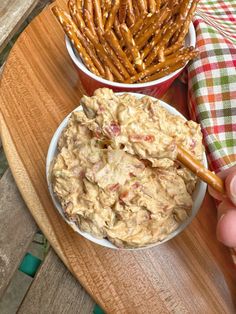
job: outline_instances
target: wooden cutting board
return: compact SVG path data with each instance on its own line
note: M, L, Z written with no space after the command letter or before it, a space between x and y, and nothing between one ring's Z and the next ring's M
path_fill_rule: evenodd
M236 273L228 250L215 239L216 210L212 199L207 195L198 216L189 227L176 238L155 248L135 252L106 249L91 243L77 234L63 221L54 208L47 189L45 173L45 160L51 137L63 118L77 106L83 92L75 70L65 48L64 35L48 7L38 16L23 33L13 48L6 64L0 88L1 134L4 148L17 184L35 220L65 264L100 306L109 313L233 313L236 296ZM186 115L186 91L181 83L176 82L163 99L176 107Z

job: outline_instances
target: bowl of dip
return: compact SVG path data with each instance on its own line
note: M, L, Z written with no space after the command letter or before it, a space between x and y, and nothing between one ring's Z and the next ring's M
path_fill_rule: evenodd
M202 149L200 127L194 121L187 121L185 117L174 108L164 102L152 97L134 93L114 93L108 89L99 89L92 98L84 96L81 101L84 111L80 105L62 121L52 138L48 151L46 163L46 171L48 186L55 207L67 223L80 235L93 242L108 248L117 249L132 249L149 248L168 241L176 236L190 224L200 208L206 192L206 184L198 179L188 170L172 157L175 153L172 138L195 155L207 167L206 155ZM140 121L144 121L143 126Z

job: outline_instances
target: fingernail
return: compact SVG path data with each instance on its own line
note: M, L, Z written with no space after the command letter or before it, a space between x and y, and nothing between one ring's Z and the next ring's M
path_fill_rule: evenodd
M230 189L233 196L236 197L236 176L234 176L230 184Z
M231 200L235 203L233 204L236 204L236 176L234 176L230 184L230 190L233 200Z
M222 220L222 219L225 215L226 214L222 214L218 219L218 222Z

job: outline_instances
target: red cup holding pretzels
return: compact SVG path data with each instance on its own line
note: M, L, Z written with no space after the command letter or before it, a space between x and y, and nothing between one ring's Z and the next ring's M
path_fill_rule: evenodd
M76 67L83 87L88 94L92 95L95 89L102 87L112 88L116 92L125 91L142 93L157 97L161 97L190 60L198 56L198 52L195 48L196 39L194 27L191 21L199 0L165 0L161 1L153 0L141 0L137 1L125 0L98 0L94 1L88 0L83 1L68 0L69 14L57 6L53 6L52 10L66 33L66 45L68 52Z

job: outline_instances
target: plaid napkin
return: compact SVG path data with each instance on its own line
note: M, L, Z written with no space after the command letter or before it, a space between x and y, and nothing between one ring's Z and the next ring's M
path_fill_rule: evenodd
M210 169L218 172L231 166L236 163L236 2L232 0L220 1L222 0L207 1L203 0L199 2L194 22L197 38L197 47L200 53L199 58L191 63L188 68L188 83L189 109L191 118L199 122L202 128L208 160ZM233 257L236 265L236 255L234 251Z
M236 163L236 61L236 4L231 0L227 1L200 1L198 7L197 14L194 21L197 37L197 47L200 53L198 60L192 62L188 68L189 96L189 103L191 118L195 119L201 124L208 155L209 167L217 172L227 167Z

